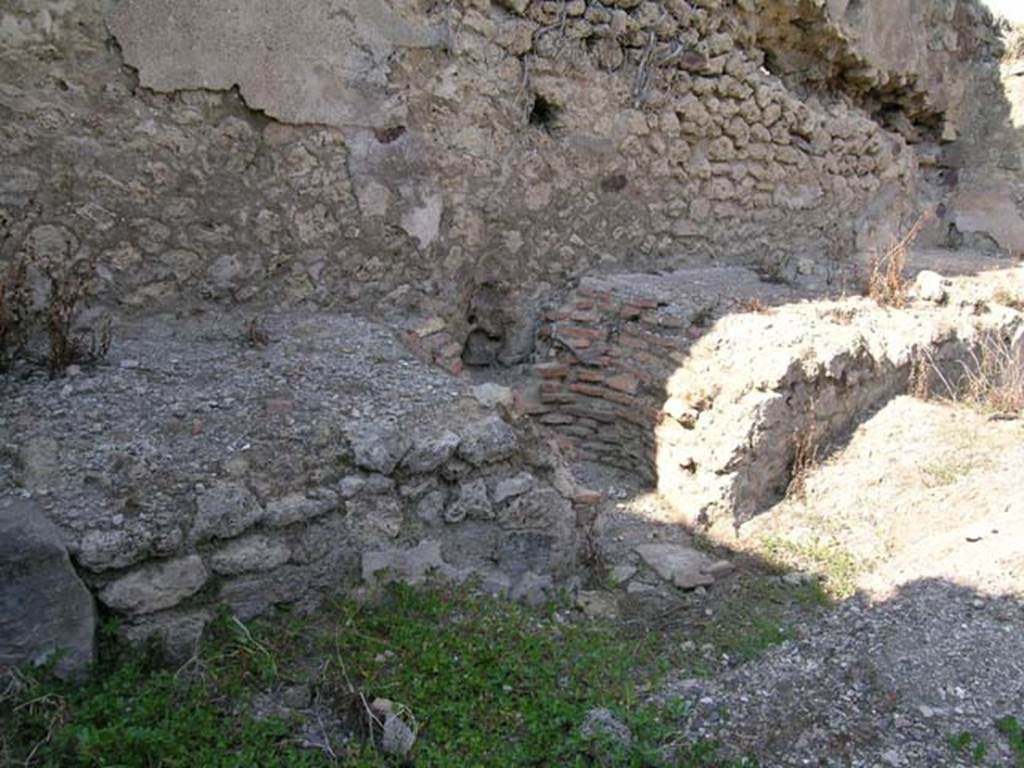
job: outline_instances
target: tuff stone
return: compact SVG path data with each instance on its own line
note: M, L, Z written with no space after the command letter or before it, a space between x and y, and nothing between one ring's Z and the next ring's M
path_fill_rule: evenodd
M173 607L185 599L197 593L208 581L208 573L201 558L195 554L142 566L115 580L102 589L98 596L103 603L115 611L132 614L146 614Z
M94 659L96 619L93 597L75 573L58 529L50 522L36 503L28 499L0 499L0 665L42 664L55 655L59 657L54 670L63 677L80 676Z
M451 578L455 572L442 558L440 543L435 540L425 540L410 549L394 548L364 552L362 559L362 577L365 582L399 581L411 584L422 584L430 574Z
M465 432L457 452L460 458L477 467L509 458L517 449L517 438L511 428L499 416L492 416L470 426Z
M488 495L486 482L481 479L462 484L456 499L449 505L444 514L445 521L449 523L458 523L468 518L473 519L490 519L494 517L494 511Z
M409 450L405 439L399 430L389 426L365 425L355 429L350 437L354 461L359 468L389 476Z
M325 489L319 489L310 493L315 493L317 497L306 493L293 493L269 502L266 507L265 518L267 523L272 526L281 527L307 521L328 513L338 505L338 498L333 492ZM342 492L352 492L352 487L350 483ZM365 488L369 484L363 483L360 488Z
M258 570L269 570L287 562L290 557L290 549L285 543L273 540L263 534L255 534L239 539L233 540L210 556L210 567L216 573L224 575L233 575Z
M196 495L196 515L191 528L191 536L199 542L212 538L228 538L238 535L262 520L264 516L264 511L255 498L245 487L239 484L222 482L200 491Z
M419 439L414 442L412 447L404 459L402 466L405 471L412 473L428 473L436 470L453 456L461 441L459 436L449 430L437 436Z
M534 486L535 480L532 474L524 472L513 477L502 479L495 484L492 494L492 499L495 504L501 504L508 500L521 495L527 492Z

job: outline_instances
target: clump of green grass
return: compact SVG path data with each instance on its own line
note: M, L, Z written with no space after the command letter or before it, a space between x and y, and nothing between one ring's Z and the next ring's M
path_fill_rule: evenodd
M780 567L795 568L813 573L820 579L820 587L824 597L833 600L842 600L853 596L856 591L856 581L863 567L857 560L839 541L832 537L820 537L810 541L792 541L772 536L763 542L765 556Z
M827 599L816 582L794 586L773 583L763 578L742 581L737 592L716 606L713 617L698 637L701 644L710 644L718 654L728 656L731 663L743 663L752 661L771 648L794 638L789 621L794 610L819 607L827 603Z
M958 734L951 735L948 740L951 750L963 758L967 758L977 765L981 765L988 753L988 745L969 731L963 731Z
M998 731L1008 739L1012 751L1015 757L1016 768L1024 768L1024 730L1015 716L1006 716L996 721L995 725Z
M374 607L338 599L309 621L286 617L245 625L225 615L212 626L197 658L177 673L161 668L144 654L109 649L89 682L73 686L49 678L18 676L0 700L0 758L42 766L217 766L341 766L375 768L396 764L374 747L369 701L386 699L418 726L418 738L407 763L419 766L605 766L698 768L751 765L720 760L713 744L680 742L676 735L686 704L677 701L661 707L644 701L641 689L654 680L662 648L653 637L626 636L608 624L569 621L555 609L537 610L452 589L417 590L396 586ZM299 723L291 717L258 717L253 699L295 684L309 685L320 717L325 713L350 736L320 749L304 749L297 738ZM597 707L608 708L634 735L629 745L579 734L586 712ZM293 718L308 716L292 709Z
M950 457L932 462L922 466L921 471L925 475L927 487L942 487L954 484L961 479L970 475L978 466L973 457Z

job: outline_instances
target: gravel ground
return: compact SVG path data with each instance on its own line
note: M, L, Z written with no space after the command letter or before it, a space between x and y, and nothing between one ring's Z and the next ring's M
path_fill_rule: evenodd
M1024 603L1016 596L991 597L941 580L929 579L905 585L893 599L875 604L863 597L852 599L819 623L799 628L800 638L770 651L755 662L730 671L711 681L675 680L664 691L697 703L683 730L688 735L720 740L733 755L756 754L765 766L955 766L975 764L958 757L949 746L948 737L968 730L989 745L989 764L1015 766L1007 741L994 729L994 721L1007 715L1024 716Z
M746 531L742 549L752 554L767 538L835 542L859 564L855 596L820 618L805 616L794 629L795 638L745 665L723 671L712 680L673 679L662 695L683 697L697 704L682 727L686 735L717 739L734 755L755 754L764 766L1020 766L1021 762L994 723L1009 715L1024 723L1024 489L1019 481L1024 454L1024 422L1002 421L963 407L898 397L870 419L809 478L806 500L784 501ZM965 731L987 746L987 756L980 762L951 748L949 740Z

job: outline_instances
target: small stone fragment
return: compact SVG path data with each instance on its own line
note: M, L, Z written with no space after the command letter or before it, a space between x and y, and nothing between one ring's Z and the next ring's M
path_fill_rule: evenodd
M212 538L231 538L238 535L262 520L264 515L264 511L252 494L242 485L231 483L219 483L199 492L196 499L197 512L193 524L191 534L196 541L203 541Z
M588 711L580 728L580 736L586 740L592 740L600 738L610 739L623 748L629 748L632 743L632 734L630 729L617 718L609 709L598 708Z
M381 750L386 754L396 757L405 757L411 752L416 740L416 734L399 716L389 713L385 717L381 742Z
M503 460L511 456L517 448L517 439L511 428L499 416L492 416L471 426L466 432L458 449L458 455L472 465L477 467Z
M504 479L496 484L492 497L495 504L500 504L507 500L527 493L534 485L535 479L533 475L527 472L523 472L513 477Z
M99 594L99 599L113 610L133 614L145 614L172 607L199 591L208 579L208 573L199 555L190 555L166 561L147 565L130 572L105 587Z
M401 433L396 429L389 426L367 425L359 428L350 435L351 445L356 466L369 471L389 475L393 472L407 451L407 445Z
M924 270L918 274L914 284L913 293L919 299L937 304L944 304L948 297L947 287L948 281L935 271Z
M667 544L637 546L636 552L661 578L672 583L680 589L693 589L700 586L707 586L714 583L714 577L707 572L713 564L706 555L690 547Z
M451 458L459 446L460 438L451 431L445 431L439 435L414 441L413 446L403 460L402 467L405 471L415 474L429 473L434 471Z

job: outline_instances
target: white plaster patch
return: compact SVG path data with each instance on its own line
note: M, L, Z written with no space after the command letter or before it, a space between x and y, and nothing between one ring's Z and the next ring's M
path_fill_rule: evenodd
M424 197L424 204L420 207L414 208L403 215L400 224L407 234L417 239L421 250L426 249L431 244L436 241L439 235L441 218L443 210L443 202L440 194L434 194Z

